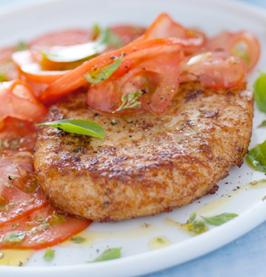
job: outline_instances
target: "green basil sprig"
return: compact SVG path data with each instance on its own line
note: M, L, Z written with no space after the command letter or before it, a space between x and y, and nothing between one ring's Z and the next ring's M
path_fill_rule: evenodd
M246 157L246 161L249 166L258 171L260 171L266 173L266 141L265 141L262 143L257 145L249 151Z

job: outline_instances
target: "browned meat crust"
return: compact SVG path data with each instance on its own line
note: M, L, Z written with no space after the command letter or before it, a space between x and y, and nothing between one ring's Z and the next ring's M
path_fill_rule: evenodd
M157 214L187 204L211 191L216 185L218 181L225 177L234 165L240 166L247 149L251 135L253 110L252 97L249 92L233 93L229 92L221 94L210 91L203 91L193 86L185 85L167 115L157 116L149 114L142 114L121 118L117 118L99 114L89 110L85 103L85 95L81 94L72 96L66 101L51 108L48 118L50 121L65 118L85 118L95 120L105 128L107 136L104 140L67 134L59 130L47 127L40 128L36 145L35 166L40 184L53 204L65 211L97 221L120 220L141 216Z

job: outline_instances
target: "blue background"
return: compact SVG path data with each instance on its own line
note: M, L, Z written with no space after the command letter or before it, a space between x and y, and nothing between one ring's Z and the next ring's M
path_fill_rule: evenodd
M148 275L158 277L170 276L209 277L218 277L222 276L231 277L231 276L248 277L252 276L257 277L266 277L266 223L264 223L246 235L238 239L224 247L209 254L179 266L174 267L157 273ZM243 2L247 2L258 6L266 8L266 3L266 0L242 0ZM26 2L29 0L0 0L0 6L4 6L17 3ZM266 15L266 9L265 10Z

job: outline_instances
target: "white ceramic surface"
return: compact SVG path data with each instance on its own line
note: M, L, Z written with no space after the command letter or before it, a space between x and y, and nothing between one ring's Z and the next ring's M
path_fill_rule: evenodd
M250 181L262 179L265 175L251 170L245 164L240 168L234 168L226 179L221 182L219 191L214 195L207 196L186 207L156 216L132 220L118 223L92 224L84 234L88 240L85 244L78 245L68 242L54 248L56 252L55 260L49 264L42 259L43 251L35 253L24 267L0 266L0 276L10 277L59 276L120 276L142 274L155 271L187 261L211 251L231 241L252 229L266 219L266 201L261 200L266 193L266 185L253 188L247 185ZM6 45L21 39L27 39L47 31L71 27L87 27L96 21L102 24L119 23L130 23L147 24L151 22L157 14L163 11L169 12L175 19L186 25L199 27L211 34L225 29L229 30L248 29L257 34L261 41L263 49L266 49L266 12L264 11L231 1L207 0L107 0L57 0L55 1L36 1L30 5L5 9L1 9L0 14L0 32L0 45ZM185 222L190 213L195 211L200 215L213 215L223 212L236 212L240 216L224 225L214 228L199 236L193 237L182 230L174 222ZM123 258L102 263L87 263L97 255L97 249L103 251L108 247L122 247ZM251 146L266 140L265 129L257 129L258 125L266 116L256 110ZM167 247L155 249L155 244L150 242L158 236L163 237L170 243ZM250 81L252 81L257 74L266 64L266 51L263 50L261 60ZM234 192L237 186L242 187Z

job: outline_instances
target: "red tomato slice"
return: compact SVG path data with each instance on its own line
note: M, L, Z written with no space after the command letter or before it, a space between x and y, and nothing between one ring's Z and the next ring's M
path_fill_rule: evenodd
M211 88L218 89L241 88L245 84L247 72L247 68L240 58L232 56L226 53L222 52L207 52L192 57L183 64L182 69L182 82L194 81L198 81L205 86Z
M6 81L18 78L18 74L15 66L12 62L11 57L14 50L14 48L12 47L6 47L8 48L4 48L0 49L0 71L1 75L3 74L5 78L5 82Z
M81 219L57 213L52 207L48 206L35 211L29 215L15 221L10 224L6 224L1 227L0 234L0 248L9 249L39 249L53 246L68 239L88 227L90 223L89 220Z
M103 82L98 85L91 85L88 94L88 104L92 109L99 110L103 112L113 112L120 106L122 97L138 91L143 93L140 99L142 103L140 109L156 113L160 113L164 112L171 102L178 89L180 69L179 65L184 56L180 46L166 39L162 39L147 46L147 42L144 48L139 47L138 51L133 52L126 55L119 69L114 73L112 77Z
M173 20L169 15L165 13L161 13L149 27L144 34L140 39L163 38L167 38L172 37L177 39L176 42L180 43L184 48L185 53L188 54L194 53L204 46L207 40L205 34L199 30L193 29L188 29Z
M209 41L207 48L212 51L222 50L227 52L231 55L236 56L240 58L245 62L250 72L253 69L257 63L260 56L260 45L256 37L250 33L245 31L241 32L232 33L230 32L224 32L216 36Z
M36 186L36 181L33 174L34 174L32 155L30 152L12 152L7 155L3 155L0 158L0 226L15 219L20 218L45 205L48 205L44 194Z
M30 44L31 48L41 50L39 49L43 50L44 48L48 48L56 46L68 46L78 44L85 43L91 40L91 30L77 29L75 30L67 30L51 32L43 35L31 41Z
M121 48L116 50L110 51L85 62L81 65L75 69L70 71L54 82L47 88L41 96L41 100L48 103L52 102L65 95L81 87L87 86L89 85L84 76L87 73L92 71L103 67L113 62L114 57L126 56L131 53L135 52L141 49L156 47L175 44L171 39L154 39L150 40L137 40ZM122 70L118 70L122 75L125 65ZM179 48L179 44L175 47Z
M28 151L32 152L34 147L36 135L35 131L35 127L34 124L27 121L22 121L14 118L8 117L3 121L3 126L0 126L0 138L1 144L0 153L3 151L9 151L11 150L16 151L20 150L24 151Z
M30 87L24 82L20 80L13 81L0 83L0 119L2 120L8 117L12 117L23 120L32 121L40 121L47 112L47 110L41 103L37 101Z
M112 26L111 29L121 40L122 41L122 45L125 45L138 38L144 33L145 29L145 28L137 26L127 25L118 25L116 26Z

